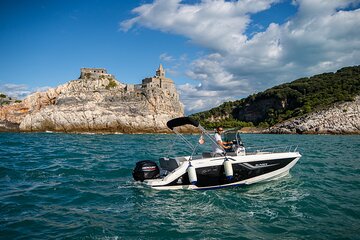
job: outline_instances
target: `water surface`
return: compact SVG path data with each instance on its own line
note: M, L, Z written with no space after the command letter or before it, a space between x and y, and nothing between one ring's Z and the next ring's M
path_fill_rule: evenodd
M46 133L0 133L0 239L168 239L172 238L195 239L359 239L360 209L360 136L302 135L268 135L246 134L242 136L246 145L271 145L288 144L299 145L299 150L303 156L287 177L278 180L249 186L205 191L158 191L148 189L132 181L131 171L137 161L146 159L155 160L159 157L169 154L188 154L184 144L174 140L176 135L89 135ZM186 136L196 141L198 136Z

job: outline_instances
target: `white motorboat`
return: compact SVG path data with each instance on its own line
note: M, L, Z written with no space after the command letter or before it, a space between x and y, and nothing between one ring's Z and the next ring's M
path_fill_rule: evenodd
M224 150L222 155L216 155L210 152L204 152L198 156L194 154L199 145L204 142L205 137L210 140L213 144L217 144L214 138L196 121L188 117L183 117L169 120L167 126L177 134L190 148L192 153L190 156L168 157L163 157L159 159L159 167L154 161L146 160L137 162L133 172L134 179L152 188L162 190L189 189L202 190L244 185L267 181L279 178L288 174L290 169L297 163L301 156L297 150L297 146L284 146L252 148L244 146L241 139L238 131L234 130L227 131L223 133L222 138L225 142L231 142L231 149L226 151L220 146L218 146ZM197 143L193 144L175 129L188 124L197 127L201 132L201 137Z

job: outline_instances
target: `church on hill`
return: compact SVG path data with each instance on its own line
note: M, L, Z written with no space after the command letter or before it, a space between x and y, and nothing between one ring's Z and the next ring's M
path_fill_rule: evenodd
M179 100L179 96L176 90L176 88L173 80L165 76L165 71L162 65L163 64L160 64L158 70L157 68L155 76L143 79L141 84L126 84L125 90L129 93L139 93L144 90L148 90L154 88L158 88L165 92L166 95L171 97L177 100Z
M170 78L166 78L165 75L165 71L163 68L162 64L160 64L159 67L156 72L156 75L152 77L146 78L142 80L142 85L145 87L157 87L168 90L172 93L172 92L176 91L174 82Z

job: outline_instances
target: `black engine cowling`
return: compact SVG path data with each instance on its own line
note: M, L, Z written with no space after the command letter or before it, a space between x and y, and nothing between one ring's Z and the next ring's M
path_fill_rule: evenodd
M160 173L160 172L159 168L155 162L149 160L145 160L143 161L137 162L135 167L133 171L133 178L137 181L143 181L146 179L154 179L159 177Z

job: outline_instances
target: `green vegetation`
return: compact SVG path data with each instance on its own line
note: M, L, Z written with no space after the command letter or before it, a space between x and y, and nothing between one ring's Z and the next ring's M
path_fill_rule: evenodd
M114 79L110 78L109 79L109 84L105 87L108 91L110 88L113 88L117 86L117 84Z
M279 122L311 112L320 108L324 108L334 103L344 101L353 101L355 96L360 95L360 66L346 67L339 70L335 73L325 73L308 78L302 78L289 83L282 84L256 94L251 95L246 98L232 102L226 102L219 106L208 111L193 114L192 117L200 121L202 125L208 128L219 125L233 127L239 126L254 125L261 127L269 127Z
M8 105L13 103L16 102L14 103L18 103L22 102L21 100L17 100L8 96L4 94L0 93L0 106Z
M85 79L87 79L91 78L91 75L93 74L89 73L85 73L84 76Z
M6 105L10 104L9 98L4 94L0 93L0 106Z
M199 119L196 120L200 120L202 125L209 129L211 129L221 126L225 128L237 128L250 127L254 127L254 125L250 122L245 122L230 118L226 118L226 119L215 121L206 121L208 120L202 121Z

